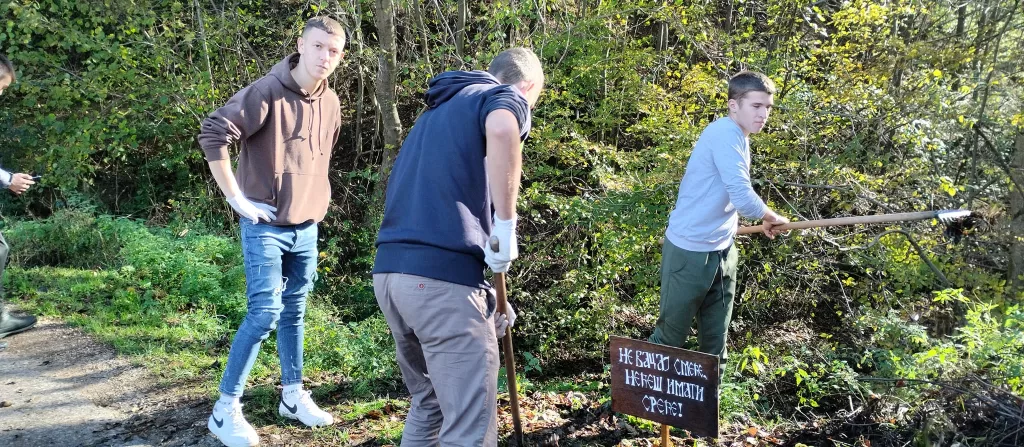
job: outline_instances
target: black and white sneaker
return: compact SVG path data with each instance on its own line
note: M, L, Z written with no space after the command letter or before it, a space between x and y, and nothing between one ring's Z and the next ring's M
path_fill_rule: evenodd
M316 427L332 425L334 420L332 415L320 409L312 400L310 396L310 391L302 390L294 390L282 394L282 398L279 407L279 414L284 417L290 419L297 420L309 427Z
M224 445L228 447L253 447L259 445L259 438L254 428L244 418L241 405L232 405L216 404L208 422L208 428L214 436Z

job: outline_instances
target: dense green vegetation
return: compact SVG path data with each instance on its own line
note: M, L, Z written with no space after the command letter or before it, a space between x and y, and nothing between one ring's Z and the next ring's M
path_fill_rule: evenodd
M1024 17L1020 0L982 0L959 5L937 0L842 1L748 0L709 2L543 0L470 2L464 33L457 24L461 2L394 2L397 109L404 130L414 122L427 78L445 69L483 68L490 56L511 45L530 45L545 62L548 79L525 150L526 163L519 209L522 257L510 274L511 299L520 311L516 343L534 381L602 373L608 334L646 338L656 319L661 236L693 143L705 125L724 110L725 77L744 67L766 72L781 88L767 130L753 139L755 187L772 206L796 220L961 207L981 215L947 232L939 222L815 230L774 240L741 237L741 286L731 337L732 362L723 397L723 418L808 421L815 415L864 424L874 433L918 443L964 441L1000 445L1024 392L1024 313L1019 292L1024 230L1024 103ZM322 231L320 277L309 320L307 364L314 373L338 374L366 389L393 382L395 372L388 334L374 302L369 277L382 185L393 151L380 131L388 117L374 97L382 51L375 17L390 1L313 2L242 0L233 2L17 0L1 4L0 49L18 65L19 80L0 100L0 166L44 175L40 185L21 198L0 198L17 267L9 277L10 295L27 306L80 323L173 379L210 376L207 366L226 355L228 338L244 312L243 279L233 219L210 178L195 140L199 120L287 53L305 17L332 13L352 29L348 55L331 82L341 98L346 121L333 164L334 201ZM273 352L265 348L255 374L273 376Z

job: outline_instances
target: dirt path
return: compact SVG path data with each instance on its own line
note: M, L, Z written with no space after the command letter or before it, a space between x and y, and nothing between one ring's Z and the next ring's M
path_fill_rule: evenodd
M202 397L177 396L173 388L160 387L146 369L116 355L112 349L85 335L81 330L55 320L41 320L35 329L0 340L8 346L0 350L0 446L219 446L206 432L205 422L210 403Z
M81 330L56 320L42 320L35 329L0 340L8 346L0 350L0 447L153 446L182 446L221 447L220 443L207 433L206 422L212 403L206 396L189 395L176 388L162 387L146 368L116 354L112 348L88 336ZM556 392L535 392L520 398L528 445L573 447L617 445L653 446L656 433L634 427L599 400L604 393ZM364 410L361 417L344 419L332 429L315 432L295 424L281 423L258 427L262 446L325 446L347 445L373 447L389 444L378 437L405 417L404 413L387 404L384 408ZM499 404L499 419L503 437L511 435L512 421L505 400ZM337 415L352 412L352 403L337 397L323 401ZM724 445L747 445L741 442ZM674 438L678 442L693 441Z

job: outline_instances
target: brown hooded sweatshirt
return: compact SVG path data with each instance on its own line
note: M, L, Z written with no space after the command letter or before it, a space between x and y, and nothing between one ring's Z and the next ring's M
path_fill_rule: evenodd
M238 140L241 144L236 175L237 182L243 194L251 201L264 203L278 208L272 225L289 225L321 221L326 214L331 192L328 176L330 154L338 138L340 126L340 103L336 94L323 81L315 92L307 92L296 83L290 72L299 61L299 53L294 53L275 65L268 74L238 92L222 107L213 112L202 123L198 140L208 162L229 159L229 146Z

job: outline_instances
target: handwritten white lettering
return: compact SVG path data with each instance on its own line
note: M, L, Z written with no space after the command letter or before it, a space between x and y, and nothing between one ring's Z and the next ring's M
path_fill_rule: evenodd
M625 373L625 384L630 386L649 389L650 390L658 392L663 392L664 386L664 377L648 374L641 371L637 371L626 368L624 371Z
M676 359L673 364L674 368L676 374L685 377L700 377L707 380L707 376L703 372L700 364L679 359Z
M619 350L619 363L627 364L627 365L631 364L631 354L633 350L628 348L620 347Z
M642 400L642 404L645 410L651 413L676 417L683 417L683 406L681 403L656 397L655 396L645 395Z
M700 402L704 402L704 388L703 386L691 383L678 381L670 378L668 380L666 393L677 397L689 399Z
M669 371L670 367L671 358L667 355L637 350L638 351L634 351L633 362L632 364L638 367L658 370L664 372Z

